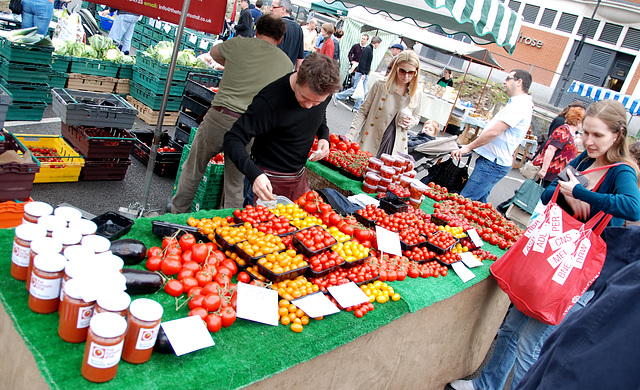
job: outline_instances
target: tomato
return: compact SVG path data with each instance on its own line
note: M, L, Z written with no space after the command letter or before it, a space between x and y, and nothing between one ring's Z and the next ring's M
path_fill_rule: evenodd
M146 267L149 271L158 271L161 269L162 259L161 257L154 256L147 258L146 265L145 263Z
M212 312L216 311L220 308L221 304L221 300L220 296L216 293L210 293L205 296L202 303L203 303L203 307L207 309L207 311Z
M227 268L229 271L229 275L231 276L235 275L238 271L236 263L232 260L228 258L225 258L221 263L222 266L221 269Z
M187 277L181 280L181 281L183 285L183 291L188 291L192 288L197 287L199 286L198 281L193 277Z
M222 327L226 327L225 328L230 326L235 322L236 318L236 314L235 310L231 307L226 307L222 312L221 316L222 318Z
M192 260L200 264L204 263L207 258L209 250L208 249L206 244L200 243L198 243L193 245L191 249L192 253L192 257L191 255Z
M216 314L210 313L212 314L208 314L204 320L207 326L208 331L214 333L219 332L222 326L222 320L220 316Z
M198 271L194 276L199 286L203 287L209 283L213 281L214 275L213 273L205 271Z
M371 231L367 229L354 229L355 238L362 243L366 241L371 239Z
M238 282L246 283L250 283L251 279L251 278L248 273L243 271L237 274L237 278Z
M197 286L199 287L192 287L189 291L188 289L187 295L189 298L193 297L197 295L201 295L202 287Z
M218 294L221 289L220 285L218 283L214 282L208 282L202 289L201 294L206 296L207 295L211 293L213 293Z
M203 307L204 303L204 296L199 294L197 295L192 296L188 303L188 306L190 310L192 310L198 307Z
M176 277L178 280L182 280L188 277L193 277L194 275L193 271L191 269L183 267L178 273L176 276Z
M192 261L192 251L190 250L186 250L188 251L183 252L181 256L181 260L183 264L187 262Z
M207 316L208 316L208 313L206 309L202 307L197 307L193 309L188 313L188 316L197 316L201 317L203 321L205 321Z
M230 279L229 272L224 273L220 272L215 275L214 280L217 283L221 286L225 287L230 285L231 281Z
M193 273L194 275L200 270L200 266L194 261L190 261L183 264L183 268L190 269Z
M165 253L165 257L168 255L174 255L179 257L182 255L182 251L179 247L175 246L170 246L166 248Z
M187 251L190 250L192 246L196 244L196 240L193 234L189 233L183 235L182 236L179 240L179 243L180 247L183 251Z
M342 217L337 213L336 212L332 212L329 217L329 225L332 226L336 226L342 221Z
M164 251L167 247L171 246L175 247L179 244L177 239L174 237L164 237L163 241L162 242L162 248Z
M352 236L353 236L354 232L354 228L351 224L347 223L346 223L341 226L343 227L339 227L340 231L347 235Z
M171 279L166 283L164 287L164 291L168 294L174 297L178 297L179 296L183 293L184 289L184 288L183 284L179 281L175 279Z
M170 276L177 274L181 270L182 266L181 261L177 258L167 256L162 261L160 269L163 274Z
M147 252L147 257L155 257L153 256L159 257L163 257L164 254L163 253L162 248L155 246L154 247L150 247Z

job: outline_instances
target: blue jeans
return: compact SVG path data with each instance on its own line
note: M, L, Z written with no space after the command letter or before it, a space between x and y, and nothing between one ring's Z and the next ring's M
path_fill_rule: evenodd
M37 33L46 36L53 13L53 2L46 0L23 0L22 3L23 10L22 11L22 28L38 27Z
M356 89L361 78L363 78L363 82L364 92L366 96L368 84L368 75L364 75L356 71L353 78L353 86L350 88L335 95L337 100L343 100L353 95L353 94ZM354 110L358 110L361 105L365 100L355 100Z
M129 14L125 14L121 15L119 14L115 17L111 30L110 28L109 36L117 45L121 46L121 51L127 55L130 50L132 37L136 23L139 19L139 15Z
M490 361L483 369L480 376L472 381L476 390L502 390L513 367L514 373L511 388L515 388L529 369L538 359L542 346L551 333L560 325L553 326L544 324L537 320L527 316L512 306L498 332L495 344L495 349ZM583 308L591 299L594 295L593 291L586 291L566 316Z
M468 198L486 203L489 195L492 189L502 178L508 174L511 168L510 166L503 166L489 160L481 156L476 159L474 169L460 195Z

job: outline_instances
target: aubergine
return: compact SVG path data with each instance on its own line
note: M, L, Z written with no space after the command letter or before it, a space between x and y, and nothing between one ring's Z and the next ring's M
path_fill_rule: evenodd
M145 259L147 252L147 247L141 241L134 239L121 239L112 242L110 249L114 255L119 256L123 260L125 265L137 265Z
M163 276L156 272L142 270L129 268L123 268L122 273L126 279L126 290L127 294L132 295L152 294L163 288L164 282Z
M171 353L176 354L166 334L161 325L157 337L156 342L153 348L153 351L165 354L169 354Z

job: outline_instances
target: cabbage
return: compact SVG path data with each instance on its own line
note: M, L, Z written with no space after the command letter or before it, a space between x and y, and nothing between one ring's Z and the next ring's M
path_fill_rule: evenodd
M84 45L84 52L82 56L82 57L94 59L98 58L98 54L95 49L88 45Z
M193 66L197 68L208 69L210 69L211 68L208 63L201 58L197 58L195 63Z
M123 56L119 49L115 48L109 48L104 54L104 59L110 61L118 62L119 58Z
M114 62L122 64L135 64L135 58L134 56L126 55L122 55Z
M85 44L81 42L69 42L67 45L67 53L72 56L77 57L83 57L85 52Z
M179 53L177 59L177 65L186 66L191 66L196 63L196 58L194 53L193 50L188 49L180 52Z
M99 34L97 34L90 37L89 40L90 45L97 51L99 52L103 51L107 51L110 47L114 45L113 41L109 38Z

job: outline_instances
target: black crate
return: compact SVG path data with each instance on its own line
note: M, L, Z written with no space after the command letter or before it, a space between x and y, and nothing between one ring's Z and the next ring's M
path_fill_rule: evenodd
M190 96L197 96L207 102L211 102L215 96L215 92L209 89L209 87L218 87L221 77L214 75L198 73L189 73L185 90Z
M92 219L92 220L97 226L96 234L103 236L111 240L117 239L126 234L130 230L134 223L134 221L130 219L114 212L107 212L103 214Z
M183 147L179 144L171 139L167 132L163 132L160 137L159 147L169 146L175 148L176 152L157 152L156 161L154 167L154 172L159 175L164 176L176 175L178 169ZM132 150L132 154L140 161L145 164L148 164L151 145L153 140L153 132L147 131L132 131L133 135L137 138Z
M174 137L174 141L175 141L181 145L189 145L190 134L191 132L191 127L190 127L178 122L175 128Z
M134 107L121 97L114 94L72 90L70 89L54 88L51 90L53 103L52 105L54 113L60 117L62 121L69 125L80 126L111 127L122 129L130 129L138 112Z
M102 129L110 135L100 136L90 136L84 127L70 126L63 122L61 129L61 133L65 139L87 159L127 159L135 142L135 137L127 130L108 127Z
M173 236L177 232L176 238L178 239L184 234L189 233L193 234L197 241L201 241L208 242L210 241L207 236L199 232L197 227L193 227L188 225L181 225L173 223L162 221L158 221L154 220L152 223L152 233L156 235L161 238Z
M183 97L180 111L189 114L190 117L196 118L200 118L210 107L210 103L205 101L197 96L192 96L184 95Z
M80 180L90 181L107 180L122 180L125 178L128 168L131 164L131 160L128 158L118 158L112 159L107 158L103 159L86 159L80 174Z

